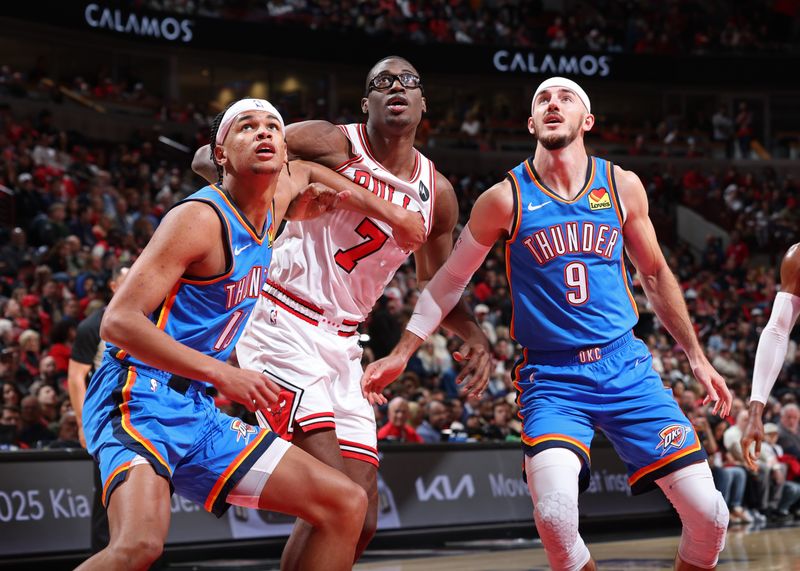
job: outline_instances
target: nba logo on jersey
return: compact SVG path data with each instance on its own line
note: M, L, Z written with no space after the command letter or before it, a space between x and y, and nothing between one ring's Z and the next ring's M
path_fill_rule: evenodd
M680 449L686 441L689 431L689 430L686 426L674 424L666 427L659 431L659 436L661 439L655 450L662 449L661 453L662 457L670 448Z
M606 188L602 187L600 188L592 189L588 196L589 204L591 211L612 208L611 200L608 192Z

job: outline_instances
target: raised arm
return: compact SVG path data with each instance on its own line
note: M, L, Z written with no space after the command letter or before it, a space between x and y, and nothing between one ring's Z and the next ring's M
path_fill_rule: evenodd
M620 196L628 215L623 227L623 236L627 253L640 275L643 288L659 319L686 353L695 377L707 390L706 402L716 401L713 411L723 417L728 414L732 398L724 380L708 361L697 338L679 286L662 253L652 224L649 218L647 197L643 185L635 173L615 167L615 175Z
M507 180L490 187L475 203L469 221L448 258L441 266L424 289L414 310L414 314L398 344L389 356L368 366L362 380L363 392L371 402L385 402L382 391L404 370L406 363L423 342L439 325L444 317L449 314L458 303L473 274L481 265L494 243L505 236L510 225L514 212L512 189ZM481 378L470 384L468 391L481 392L487 378ZM476 372L475 377L488 371Z
M214 384L228 396L253 410L266 407L277 398L277 388L257 372L237 369L180 343L154 325L148 317L168 296L184 273L188 271L195 275L211 275L224 261L221 223L217 215L209 206L196 202L190 202L174 208L164 219L108 306L101 324L101 337L154 367L189 378Z

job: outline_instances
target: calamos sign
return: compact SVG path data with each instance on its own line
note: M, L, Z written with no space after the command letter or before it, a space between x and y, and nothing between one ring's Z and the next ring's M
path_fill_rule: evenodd
M534 74L567 75L575 75L589 77L607 77L611 72L611 56L588 54L584 55L554 54L547 53L539 54L533 52L511 51L502 49L496 51L493 56L493 64L496 70L503 72L518 72Z
M121 9L105 7L95 3L89 3L84 10L84 21L92 28L106 29L124 34L161 39L172 41L187 43L192 41L194 22L189 19L181 19L169 16L160 17L138 14Z

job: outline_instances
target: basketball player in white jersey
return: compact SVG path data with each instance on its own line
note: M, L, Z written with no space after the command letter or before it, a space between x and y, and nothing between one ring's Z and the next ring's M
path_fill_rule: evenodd
M408 254L393 238L391 228L383 222L351 212L339 211L299 224L290 221L276 243L267 284L237 347L240 366L267 372L283 389L278 407L264 412L264 420L302 449L343 472L367 490L370 503L356 555L356 560L372 538L377 524L377 471L376 426L372 407L360 392L361 354L357 331ZM325 121L307 121L288 126L286 139L291 156L323 164L391 203L421 214L428 237L414 256L420 289L446 260L452 248L452 233L458 218L458 204L452 185L413 145L416 130L426 106L419 74L410 61L393 56L381 59L369 72L361 108L368 117L366 124L334 125ZM455 358L468 360L459 378L467 392L481 393L485 387L490 361L486 339L468 311L459 304L443 323L466 342ZM299 519L282 557L282 568L294 569L311 526ZM206 149L199 149L192 168L206 177ZM334 181L324 181L329 187L336 188Z
M800 314L800 243L795 243L786 253L781 264L781 291L776 295L769 320L760 337L755 359L749 411L749 419L741 441L745 462L752 471L757 469L756 462L760 455L760 447L764 437L762 420L763 410L773 386L782 368L788 347L789 335ZM756 447L750 449L754 441Z

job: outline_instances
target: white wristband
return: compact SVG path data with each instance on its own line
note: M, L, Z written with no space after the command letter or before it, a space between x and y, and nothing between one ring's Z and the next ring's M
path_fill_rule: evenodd
M415 307L413 315L407 326L407 330L424 340L437 329L441 322L457 304L472 276L482 264L491 247L476 242L467 224L459 237L450 256L423 290Z

